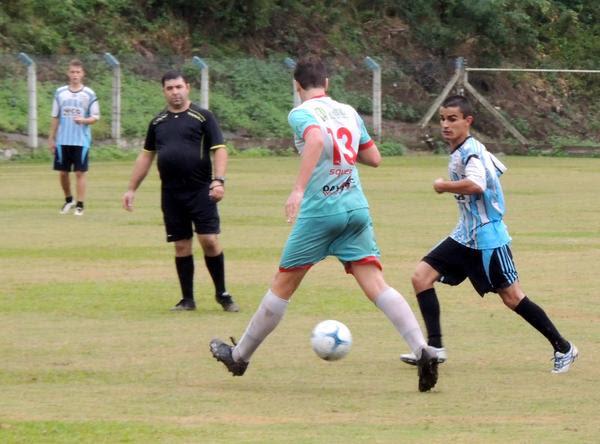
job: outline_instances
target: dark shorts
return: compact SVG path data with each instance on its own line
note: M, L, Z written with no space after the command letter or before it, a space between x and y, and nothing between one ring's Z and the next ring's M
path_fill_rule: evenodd
M496 292L513 284L519 278L512 257L512 252L507 244L494 249L477 250L467 247L449 237L438 245L424 257L423 261L427 263L441 275L439 281L446 284L456 286L468 278L481 297L488 292Z
M60 171L80 171L84 172L88 171L88 165L89 149L81 146L63 145L57 145L55 153L53 169Z
M166 232L167 242L172 242L185 239L190 239L193 235L192 224L196 233L201 234L218 234L220 231L220 221L216 202L209 199L208 183L205 187L195 190L167 189L163 188L161 195L161 204Z

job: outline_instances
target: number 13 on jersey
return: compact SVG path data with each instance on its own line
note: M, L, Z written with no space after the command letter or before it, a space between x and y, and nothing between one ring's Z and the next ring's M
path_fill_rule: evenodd
M341 165L342 159L342 154L348 165L354 165L357 157L357 151L354 150L352 146L352 136L351 131L344 127L341 127L337 129L335 136L331 127L326 129L332 140L333 146L333 165ZM338 142L343 143L341 148Z

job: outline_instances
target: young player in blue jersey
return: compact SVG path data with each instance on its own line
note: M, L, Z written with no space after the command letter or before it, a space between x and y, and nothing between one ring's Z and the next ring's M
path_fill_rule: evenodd
M437 382L437 360L434 350L427 345L414 314L402 295L385 283L367 201L361 187L356 162L375 167L379 165L381 158L377 147L366 131L363 121L351 106L337 102L326 95L328 81L324 64L317 58L308 57L298 62L294 74L297 90L303 103L290 112L288 119L294 133L296 146L301 156L300 170L285 206L287 221L294 224L283 251L278 271L240 341L232 346L218 339L210 341L210 349L214 357L225 365L234 376L243 375L254 352L281 321L290 299L311 267L328 256L335 256L342 262L347 273L352 274L367 297L387 316L415 354L418 368L420 391L429 391Z
M504 197L499 177L507 169L497 158L487 151L484 145L470 135L470 127L474 119L471 104L463 96L451 96L444 101L440 109L442 135L450 147L449 176L451 180L435 179L433 187L437 193L453 193L459 209L459 221L453 233L427 254L417 266L412 278L412 282L428 333L428 344L435 348L439 362L444 362L448 356L442 342L439 304L434 286L437 281L450 285L458 285L468 277L477 292L482 296L488 292L496 292L507 307L513 310L547 338L554 350L554 360L553 373L566 373L579 354L577 348L561 336L542 308L530 300L521 288L510 248L511 239L503 220L505 209ZM410 353L401 356L402 361L414 365L417 359Z
M60 210L60 214L67 214L75 206L75 215L82 216L84 212L84 202L86 194L89 150L91 145L91 125L97 122L100 117L98 100L93 90L83 85L83 79L85 74L82 62L74 58L69 64L68 73L69 84L56 89L52 106L52 119L48 142L50 150L54 157L54 169L59 171L59 180L65 196L65 202ZM69 172L74 170L76 177L77 202L73 200Z

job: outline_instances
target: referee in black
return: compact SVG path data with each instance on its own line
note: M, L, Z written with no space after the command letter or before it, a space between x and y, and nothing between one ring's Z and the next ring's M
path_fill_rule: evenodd
M148 129L144 148L137 157L127 190L122 199L124 209L133 211L133 203L136 191L146 176L156 155L161 182L161 202L167 241L175 244L175 262L183 298L171 309L175 311L195 310L193 285L194 275L194 262L192 250L193 227L203 250L205 263L214 283L216 300L227 312L238 312L239 308L225 288L224 257L219 241L220 223L217 204L225 195L225 172L228 158L221 131L212 113L193 104L189 99L190 85L184 75L177 71L168 71L162 78L162 88L168 106L152 120Z

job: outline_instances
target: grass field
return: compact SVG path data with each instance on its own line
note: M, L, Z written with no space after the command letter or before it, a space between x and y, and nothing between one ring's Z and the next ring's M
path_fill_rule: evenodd
M284 442L289 443L506 442L583 443L598 442L600 391L600 209L598 195L600 159L505 158L510 169L503 179L509 210L506 218L523 287L531 298L544 307L561 331L580 347L580 358L568 374L551 375L551 349L544 338L503 306L494 294L481 300L468 285L439 288L449 361L440 367L440 381L432 393L418 393L416 370L401 363L397 357L408 349L384 316L367 301L333 258L314 268L295 296L282 323L254 357L244 378L233 378L209 355L208 342L214 335L239 337L269 284L289 227L284 223L283 206L297 168L297 158L231 159L226 200L220 205L229 288L243 308L239 314L223 313L212 299L212 285L198 253L196 287L199 311L173 314L167 309L179 300L171 247L164 242L156 173L147 179L138 193L135 213L121 211L120 202L132 166L130 162L96 162L91 167L85 217L58 215L61 199L57 176L46 164L0 164L0 443L66 442L73 443L167 442L174 443ZM417 305L410 289L410 276L417 260L453 228L457 212L451 195L435 195L430 183L447 172L445 156L388 158L378 170L362 168L362 181L369 197L388 282L402 292L416 311ZM354 337L354 348L344 360L333 363L318 360L309 347L309 335L314 323L332 317L349 325Z

